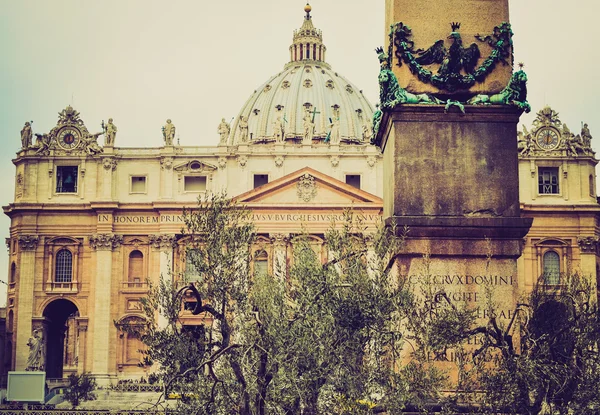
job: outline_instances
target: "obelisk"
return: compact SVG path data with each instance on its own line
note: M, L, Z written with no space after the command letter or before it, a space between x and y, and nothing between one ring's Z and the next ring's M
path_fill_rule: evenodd
M395 223L398 230L408 226L408 237L403 254L397 261L399 275L411 283L430 280L454 302L475 309L482 322L493 312L499 320L509 321L520 293L516 259L521 255L522 239L529 230L531 219L520 218L517 146L517 126L521 113L529 108L525 98L526 74L513 66L512 35L508 17L508 0L386 0L387 31L392 28L389 44L378 50L381 67L380 76L382 115L374 121L378 129L374 142L382 148L384 156L384 216L388 224ZM491 309L487 296L491 291L493 302Z

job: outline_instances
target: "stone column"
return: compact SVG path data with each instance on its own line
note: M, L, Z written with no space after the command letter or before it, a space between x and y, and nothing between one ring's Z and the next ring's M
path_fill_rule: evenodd
M289 234L279 233L269 235L273 246L273 255L272 260L273 272L273 276L281 280L284 280L286 276L287 264L287 246L290 239Z
M34 288L35 266L35 256L39 238L34 235L19 235L18 241L20 252L20 271L17 286L18 292L17 296L18 300L17 307L18 312L16 317L15 370L20 371L26 369L26 365L29 354L28 340L32 335L32 322L34 305L33 302L34 297L33 292Z
M153 249L159 253L159 265L160 277L174 282L175 280L173 273L174 272L173 265L173 249L176 245L176 239L174 234L155 234L153 235L149 235L149 241ZM166 327L167 322L163 315L159 315L158 322L159 327Z
M90 245L96 252L96 270L93 289L94 306L89 314L92 321L91 352L93 357L91 371L96 377L99 384L107 384L111 369L109 365L109 353L112 335L114 327L111 314L112 292L112 265L113 261L112 254L113 250L121 245L124 237L110 233L105 234L95 234L90 237Z

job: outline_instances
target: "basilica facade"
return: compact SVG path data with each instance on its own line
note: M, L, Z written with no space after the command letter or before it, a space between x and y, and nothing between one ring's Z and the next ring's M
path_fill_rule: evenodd
M104 127L104 145L98 144L98 135L89 132L80 113L70 106L60 112L56 127L33 140L27 124L22 132L22 147L15 156L15 200L3 209L10 220L6 363L7 370L24 370L32 365L28 344L35 331L45 346L45 354L35 364L46 371L48 378L61 378L73 372L89 372L103 380L145 377L144 369L139 367L141 342L120 329L121 324L143 320L139 300L148 292L148 283L164 276L195 278L193 267L186 266L186 238L181 235L183 209L194 207L199 196L224 190L250 209L259 235L252 249L253 266L274 274L286 272L273 266L276 260L286 264L295 235L307 229L324 258L323 236L331 223L350 207L361 216L367 226L375 226L383 212L383 160L379 149L371 144L373 107L356 87L328 65L321 31L314 27L308 5L301 28L294 32L289 62L251 95L231 124L222 119L218 127L219 143L213 147L180 146L174 143L175 127L169 119L163 128L164 146L157 148L127 148L111 119ZM519 160L521 215L535 218L518 263L519 276L514 280L525 293L543 275L547 284L559 284L566 273L581 272L596 276L600 210L596 197L595 167L598 161L591 149L589 130L573 135L550 108L541 110L531 131L524 130L519 142ZM183 312L182 318L192 325L194 317Z

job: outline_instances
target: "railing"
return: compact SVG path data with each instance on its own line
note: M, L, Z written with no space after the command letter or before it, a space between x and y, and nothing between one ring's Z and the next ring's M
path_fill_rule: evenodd
M120 392L162 392L164 387L160 384L134 383L136 382L125 382L123 383L119 383L110 387L110 390Z
M144 281L137 281L131 282L127 281L122 283L122 287L125 289L142 289L146 290L148 287L148 283Z
M26 410L23 405L0 405L0 413L3 415L31 415L33 414L42 415L104 415L115 414L115 411L95 409L80 409L76 410L70 409L54 409L47 405L28 405ZM119 410L118 415L153 415L176 414L175 410Z
M46 292L78 292L78 283L76 282L49 282L51 283L46 283Z

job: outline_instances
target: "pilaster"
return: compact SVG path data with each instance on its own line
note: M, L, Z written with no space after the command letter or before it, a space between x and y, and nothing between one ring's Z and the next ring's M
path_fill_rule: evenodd
M20 273L18 283L18 311L16 325L16 339L15 370L25 370L29 352L28 341L32 334L33 302L34 279L35 275L35 256L39 238L35 235L18 235L18 245L20 252Z
M273 276L281 280L285 280L286 270L286 266L287 246L289 242L290 238L290 234L279 233L269 234L273 247L273 256L272 260L273 264Z
M112 293L112 278L113 250L119 247L123 241L123 236L110 233L105 234L94 234L89 239L90 245L96 252L96 273L94 283L94 306L93 311L90 315L92 322L91 350L92 356L92 364L91 371L97 378L100 383L107 383L110 372L109 361L109 351L111 335L113 326L111 313Z

